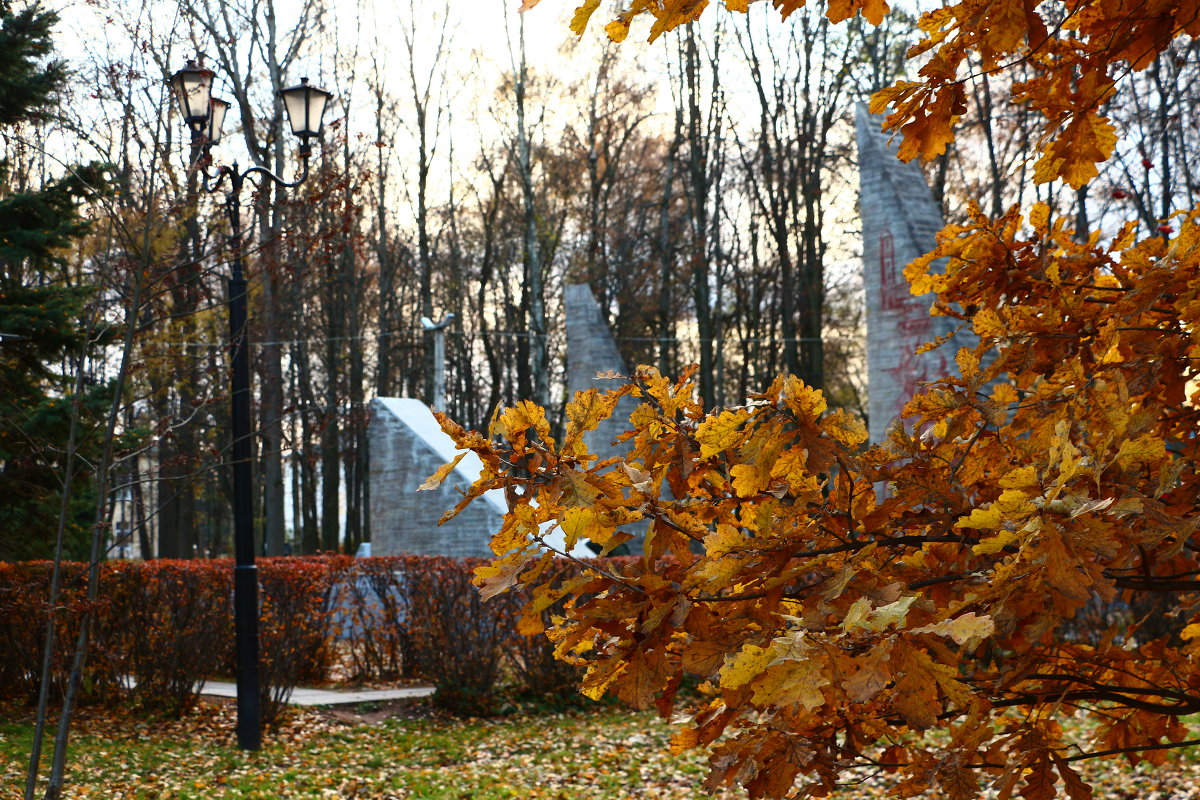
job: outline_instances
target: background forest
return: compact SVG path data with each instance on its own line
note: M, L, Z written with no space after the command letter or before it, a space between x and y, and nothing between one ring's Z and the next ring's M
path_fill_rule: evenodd
M298 162L276 91L306 76L338 97L313 156L313 175L298 191L246 193L259 514L264 553L354 550L370 537L366 403L375 396L432 396L432 341L417 319L457 315L447 340L447 413L468 427L482 427L496 407L526 397L560 414L566 369L560 301L563 283L590 283L628 364L650 363L669 376L696 362L704 407L734 405L784 371L826 391L831 404L865 416L865 377L852 115L854 104L901 76L915 21L896 13L881 27L828 24L823 3L809 4L780 25L767 4L675 31L649 47L611 48L595 33L576 42L548 9L527 19L505 1L469 20L449 2L332 8L326 0L159 4L98 1L65 14L54 30L55 55L70 74L51 111L0 121L2 251L0 485L11 510L0 521L0 559L50 557L64 484L72 489L64 530L68 556L87 556L89 528L98 517L109 553L147 558L210 556L230 552L228 449L227 226L216 198L203 193L163 79L199 53L218 75L217 93L233 103L215 158L293 173ZM1076 219L1080 237L1127 216L1167 235L1172 212L1196 204L1200 81L1197 44L1178 42L1121 87L1104 112L1130 132L1096 179L1081 189L1032 183L1030 156L1040 123L983 73L968 78L969 106L956 144L925 168L947 220L963 219L971 202L998 216L1012 203L1042 200ZM59 197L61 229L41 244L9 235L29 196ZM26 6L1 3L7 33Z

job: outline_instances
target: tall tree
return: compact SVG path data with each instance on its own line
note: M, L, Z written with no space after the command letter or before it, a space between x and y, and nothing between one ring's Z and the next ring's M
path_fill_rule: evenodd
M512 72L512 99L516 128L513 144L513 160L522 200L524 282L522 305L527 314L528 385L521 387L522 393L542 405L549 404L549 336L545 288L546 272L539 235L539 214L534 186L534 149L528 103L530 78L526 58L524 15L518 17L515 42L506 17Z
M749 13L744 26L739 26L737 39L749 69L759 109L759 122L755 138L740 149L750 198L771 243L778 270L779 338L782 348L782 368L816 387L824 386L825 226L825 201L837 158L830 133L843 114L851 63L859 44L849 32L836 32L820 11L806 7L795 12L781 31L774 25L764 30Z
M101 330L88 321L87 304L96 294L96 287L78 282L68 269L67 259L89 227L80 207L104 185L103 171L96 167L76 168L63 177L40 185L29 175L14 175L10 160L0 161L0 490L5 496L5 513L0 516L0 560L52 557L62 496L72 498L65 533L67 554L77 558L88 554L89 509L96 499L86 490L94 476L85 469L66 470L68 432L73 412L79 415L80 428L74 445L82 456L94 455L99 433L98 420L106 400L107 386L84 384L84 396L76 396L75 386L88 356L100 343ZM56 15L33 4L17 7L0 2L0 125L11 148L38 118L51 113L54 97L67 76L62 62L48 58Z

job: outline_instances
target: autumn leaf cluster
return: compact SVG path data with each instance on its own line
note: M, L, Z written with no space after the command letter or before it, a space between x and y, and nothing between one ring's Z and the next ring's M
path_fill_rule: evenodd
M1116 81L1125 73L1146 69L1175 37L1200 35L1200 6L1193 0L1155 0L1133 6L1120 0L1071 0L1049 3L1015 2L1008 0L959 0L924 13L919 22L921 37L906 53L920 66L917 80L901 80L875 94L870 105L873 113L888 113L884 129L902 134L899 156L904 160L939 156L954 138L954 127L968 107L964 80L974 74L1001 74L1020 62L1031 67L1031 76L1011 84L1011 99L1036 111L1043 120L1034 175L1039 184L1061 179L1077 189L1099 174L1095 165L1112 156L1118 133L1104 113L1105 104L1114 99ZM624 41L638 17L652 19L648 37L651 43L664 33L698 20L710 5L709 0L631 0L604 29L611 41ZM825 16L834 24L858 15L878 26L890 9L888 0L829 0L824 5ZM582 36L600 0L583 0L570 23L572 31ZM806 4L806 0L770 0L783 19ZM726 11L747 13L752 0L724 0ZM536 6L541 0L522 0L522 11Z
M991 219L974 210L965 224L945 228L935 250L904 270L915 294L936 293L933 313L956 318L972 344L958 348L953 334L927 346L956 349L957 375L931 383L914 396L885 441L868 445L863 427L795 378L783 376L741 408L708 410L698 404L688 375L674 382L645 367L619 393L583 392L568 406L566 435L557 442L541 409L527 403L497 415L487 438L445 422L445 429L486 464L470 495L502 488L512 510L492 544L497 559L476 576L486 595L520 585L532 591L527 633L541 630L532 615L567 598L550 634L561 657L588 666L582 690L673 713L676 690L686 675L699 677L705 699L674 737L675 749L709 749L709 788L741 783L753 798L829 794L846 770L861 765L900 773L893 794L911 797L934 788L953 800L975 797L988 785L998 797L1093 796L1073 764L1096 757L1160 763L1189 736L1181 717L1200 712L1196 434L1200 420L1200 249L1197 212L1178 216L1178 235L1139 237L1136 225L1082 240L1044 204ZM922 39L910 51L920 73L875 95L872 111L890 111L885 128L902 133L901 158L942 153L965 106L962 81L972 71L1002 72L1021 61L1032 77L1011 84L1013 96L1044 119L1034 179L1082 186L1114 150L1117 133L1101 112L1122 72L1144 69L1176 36L1197 34L1199 8L1191 1L1128 5L1101 1L1028 4L965 0L923 14ZM645 553L634 565L555 581L544 533L557 526L569 544L586 537L609 548L636 537ZM587 451L581 435L613 410L617 393L638 398L621 457L600 461ZM653 16L652 36L698 18L706 2L633 3L607 31L619 40L637 15ZM885 4L829 3L831 20L859 13L876 22ZM1094 733L1084 741L1063 732L1065 714L1089 719ZM584 3L573 22L579 33L596 7Z
M994 221L981 217L943 232L936 250L906 270L916 292L937 291L935 312L956 316L980 341L956 353L962 377L942 379L915 396L886 442L867 447L864 426L795 378L782 377L743 407L704 412L687 377L672 382L646 367L617 393L582 392L568 405L566 434L557 442L541 409L527 402L496 416L488 439L443 420L446 431L482 458L486 469L470 493L503 488L512 510L491 543L498 559L476 573L486 596L520 584L533 590L523 630L541 631L540 610L568 597L567 611L550 632L559 656L588 666L582 690L673 713L675 691L686 675L698 676L707 700L675 735L675 748L711 748L709 787L740 782L756 797L783 797L799 778L811 795L826 794L849 766L870 765L902 771L901 797L938 787L951 798L971 798L988 782L1004 797L1052 798L1057 780L1074 799L1092 795L1070 764L1082 758L1119 755L1158 763L1188 733L1178 717L1200 711L1200 617L1195 617L1197 561L1196 365L1200 359L1200 231L1190 216L1173 242L1125 233L1109 244L1076 242L1066 224L1041 206ZM569 546L586 537L610 549L638 534L645 556L622 570L592 569L567 581L551 580L545 534L553 525L563 530ZM1088 637L1064 634L1090 603L1128 604L1143 596L1163 599L1177 620L1171 633L1151 638L1132 615ZM582 440L624 393L638 398L622 458L597 461ZM1055 716L1062 713L1087 714L1097 722L1095 742L1068 742Z

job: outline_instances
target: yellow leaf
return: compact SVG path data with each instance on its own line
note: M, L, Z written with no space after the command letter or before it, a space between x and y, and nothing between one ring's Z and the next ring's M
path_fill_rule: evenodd
M517 584L518 578L526 565L533 558L534 554L527 551L519 551L489 564L477 567L474 571L473 583L481 588L481 597L486 600Z
M577 440L585 432L593 430L605 419L611 415L620 397L619 393L603 392L594 388L590 388L576 393L573 399L566 405L565 413L568 420L567 429L567 440Z
M827 408L827 403L821 391L808 386L802 381L794 376L789 376L784 383L781 395L787 407L796 417L799 422L815 422Z
M822 426L831 437L847 447L854 448L866 441L868 437L867 429L858 418L841 409L837 409L822 420Z
M434 474L428 478L418 487L418 491L423 491L432 490L438 488L454 470L467 453L464 451L458 455L450 462L441 466Z
M500 529L493 537L490 545L493 552L498 556L502 556L510 552L524 548L530 541L530 534L536 532L538 528L534 509L527 505L517 505L506 514Z
M600 0L585 0L582 5L576 8L574 15L570 23L571 30L578 36L582 36L592 15L600 5ZM534 5L541 0L531 0Z
M898 627L903 625L908 610L917 597L910 595L869 611L871 602L865 596L854 602L843 621L843 629L847 631L860 630L879 632L894 626Z
M857 628L864 623L871 611L871 604L869 598L865 597L861 597L853 603L847 611L842 624L843 629L847 631Z
M808 451L802 447L792 447L780 455L774 462L771 469L771 478L778 478L787 482L792 493L796 498L815 497L820 493L822 482L808 470Z
M1092 113L1085 113L1074 117L1053 142L1044 151L1034 168L1034 179L1036 183L1045 183L1061 178L1077 190L1098 174L1097 163L1105 161L1112 155L1117 139L1115 128L1107 119L1099 117Z
M545 627L540 613L527 613L520 616L517 625L517 632L526 637L531 637L539 635L544 632Z
M984 539L972 547L972 552L977 555L987 555L999 552L1014 542L1018 540L1019 534L1014 531L1008 530L1002 530L995 535Z
M959 518L956 523L957 527L987 530L998 528L1004 522L1016 522L1022 520L1035 509L1026 492L1019 489L1006 489L997 500L987 508L975 508L969 516ZM1022 473L1013 480L1024 478L1024 472L1016 471Z
M606 539L597 514L593 509L586 507L572 507L564 510L560 518L559 524L565 536L566 546L568 552L581 538L593 538L599 541ZM606 532L611 535L611 528Z
M599 491L588 479L588 473L575 471L565 471L560 474L562 491L559 500L562 505L568 507L584 507L591 506L599 495Z
M863 0L862 7L862 15L871 25L878 26L882 24L885 15L889 12L890 8L886 0Z
M964 347L959 349L955 357L956 363L963 378L968 381L976 377L979 371L979 360L972 350Z
M998 528L1003 523L1003 517L999 505L994 504L986 508L975 508L969 516L959 518L955 527L989 530Z
M619 658L614 657L595 663L589 667L581 684L580 691L591 700L599 700L610 686L624 673L627 667L627 663Z
M550 436L550 427L543 408L528 400L522 400L514 406L506 409L492 423L492 434L515 440L533 430L538 439L551 447L554 443Z
M1041 231L1046 231L1049 227L1051 212L1049 205L1043 201L1034 204L1029 213L1028 217L1030 225L1036 230Z
M727 524L719 524L714 531L704 537L705 553L711 558L716 558L727 554L741 548L747 543L747 539L735 526Z
M821 671L819 662L811 660L803 661L787 661L768 667L764 673L753 682L754 693L752 698L754 703L763 706L769 705L784 706L799 704L809 711L821 707L826 702L821 688L831 683L830 678Z
M612 42L619 43L623 42L628 36L630 25L628 21L623 19L619 19L611 22L605 26L605 31Z
M994 622L990 616L978 616L973 612L967 612L954 619L944 620L935 624L912 629L911 633L931 633L950 638L960 646L965 644L972 639L982 639L991 636L995 631Z
M1023 489L1029 487L1035 487L1039 485L1036 466L1028 465L1027 466L1016 468L1000 478L998 482L1000 487L1006 489Z
M1008 334L1008 327L1006 322L995 309L985 308L977 312L972 319L972 325L977 335L982 338L1003 337Z
M700 459L707 459L741 442L747 433L740 428L750 416L750 412L743 408L723 411L715 417L708 417L697 427L695 438L700 447Z
M670 751L673 755L677 756L690 749L694 748L699 744L700 740L697 730L693 727L683 727L676 731L670 741Z
M774 649L770 647L762 647L752 644L747 644L732 658L726 658L726 662L720 671L720 687L728 689L736 689L749 683L765 670L767 666L775 657Z
M1140 464L1154 465L1164 459L1166 454L1164 441L1151 434L1146 434L1135 439L1122 442L1116 457L1117 462L1124 468L1128 468Z
M831 0L827 9L826 16L832 23L837 23L849 18L859 12L873 25L880 25L889 8L885 0Z

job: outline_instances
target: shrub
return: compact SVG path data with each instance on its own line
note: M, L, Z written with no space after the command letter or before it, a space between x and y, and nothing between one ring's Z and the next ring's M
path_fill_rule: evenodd
M332 589L349 566L350 558L321 556L309 558L268 558L258 560L260 619L260 671L261 711L264 724L271 725L278 721L294 689L302 682L319 683L327 680L332 658L330 622Z
M461 713L493 713L498 705L494 691L507 644L514 635L519 602L514 595L505 594L484 602L471 582L474 568L486 562L480 559L456 559L431 557L410 557L405 560L404 576L408 605L408 615L405 627L405 653L415 669L436 686L435 702L444 708Z
M36 700L40 683L52 569L52 562L0 563L0 659L0 693L32 703ZM71 664L70 655L79 631L79 624L86 606L86 565L69 562L62 565L55 633L57 645L50 664L51 697L61 697L65 690ZM101 702L115 698L120 693L118 676L109 657L88 658L78 700L82 703ZM91 649L94 655L102 655L101 639L93 635Z
M377 679L384 680L413 676L402 653L407 629L408 604L404 574L404 559L397 557L374 557L357 560L336 588L333 601L334 633L343 643L344 665L349 678L358 681Z
M553 658L553 644L542 634L527 638L516 631L522 596L511 592L484 602L470 580L482 560L411 556L353 559L343 556L259 559L261 709L265 723L274 724L298 684L327 682L336 659L343 658L344 673L356 681L420 677L436 685L436 703L462 713L491 713L499 707L497 688L503 674L511 675L518 693L557 702L575 695L579 669ZM233 563L228 560L109 562L102 565L100 590L81 700L89 702L131 702L140 709L179 716L193 706L202 680L234 672ZM0 565L0 693L33 701L38 692L51 565L45 562ZM60 696L69 673L70 655L85 602L86 566L69 562L63 565L63 589L55 634L59 642L52 665L52 691ZM581 565L563 560L555 568L576 573ZM542 613L546 626L560 609L553 605Z
M128 693L137 706L178 716L194 706L202 680L219 672L232 650L232 567L230 561L179 561L163 560L143 563L114 561L104 565L101 594L105 601L104 612L99 615L97 642L111 661L113 671L133 679Z

